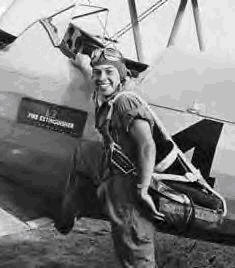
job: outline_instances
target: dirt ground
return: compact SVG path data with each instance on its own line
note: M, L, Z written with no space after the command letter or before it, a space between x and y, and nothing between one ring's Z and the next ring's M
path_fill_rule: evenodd
M52 223L40 227L40 228L0 237L0 268L40 268L44 267L53 268L73 268L77 267L92 268L116 268L120 267L115 257L110 231L110 226L107 221L88 218L81 218L76 223L72 231L66 236L62 235L55 230ZM161 233L156 233L156 255L159 268L235 268L235 247L227 246L177 237ZM46 205L42 200L41 195L38 196L0 177L0 206L10 212L18 218L25 222L45 216L45 210Z
M0 238L0 267L7 268L33 268L37 267L60 268L70 268L79 267L94 268L109 267L116 268L120 267L115 258L110 232L110 227L108 222L101 220L97 220L86 218L82 218L76 222L72 232L65 236L58 233L54 228L52 224L33 230L23 232L17 234L4 236ZM177 237L160 233L157 233L156 248L159 268L202 268L206 267L211 268L235 268L235 247L226 246Z

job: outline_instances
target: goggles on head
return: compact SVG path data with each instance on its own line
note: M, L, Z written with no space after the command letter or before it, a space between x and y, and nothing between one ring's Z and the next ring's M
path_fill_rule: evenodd
M100 59L105 59L109 61L122 61L123 57L121 53L121 52L112 48L99 48L94 50L91 55L91 64L92 66L99 63L102 60Z

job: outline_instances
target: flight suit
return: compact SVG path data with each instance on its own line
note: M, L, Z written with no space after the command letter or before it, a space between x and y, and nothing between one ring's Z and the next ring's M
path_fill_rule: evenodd
M98 189L98 194L100 201L105 213L109 218L111 222L113 240L116 253L123 267L149 268L156 267L155 254L154 237L155 233L153 224L148 218L145 211L136 197L137 178L133 175L125 175L118 169L112 166L107 161L107 166L109 170L108 175L104 176ZM129 134L129 130L133 122L136 118L148 121L151 129L154 124L152 116L134 96L121 96L113 105L113 110L107 133L107 124L106 126L107 116L110 108L108 102L103 104L96 112L96 126L104 137L104 146L107 141L108 135L111 135L112 139L123 148L124 152L137 167L138 163L138 154L136 146Z
M147 120L152 130L154 123L153 118L147 110L135 97L130 97L122 96L114 103L112 116L107 134L107 115L110 109L109 103L105 102L96 112L96 126L103 136L103 143L84 140L80 140L75 157L75 166L74 173L71 177L64 198L61 221L55 227L61 232L65 234L69 232L73 225L73 220L76 209L80 210L81 216L94 205L88 203L93 199L93 204L99 203L102 213L111 221L112 235L113 241L116 254L120 262L123 267L150 268L156 267L154 239L155 234L154 227L141 203L136 196L137 179L135 175L125 175L118 169L110 165L106 152L106 147L109 134L115 142L121 146L126 154L137 167L138 165L138 154L136 146L128 133L133 120L137 119ZM97 191L97 196L94 190L94 184ZM73 206L76 202L79 207Z

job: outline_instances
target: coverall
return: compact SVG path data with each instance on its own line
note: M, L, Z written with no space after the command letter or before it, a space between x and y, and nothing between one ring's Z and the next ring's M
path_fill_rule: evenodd
M104 211L111 221L113 241L116 253L123 267L147 268L157 267L155 260L154 233L154 226L148 218L144 209L138 201L136 197L137 178L133 175L124 175L119 169L112 166L108 166L109 172L105 179L101 183L98 189L98 194ZM154 120L149 112L140 102L136 97L123 95L118 98L113 105L113 110L109 126L108 131L114 141L122 148L124 152L138 168L138 156L137 147L129 134L129 131L134 120L137 119L146 120L152 130L154 124ZM105 145L107 141L107 115L110 108L106 101L96 112L96 126L103 136Z
M99 208L94 208L97 212L100 207L104 215L111 221L112 235L116 254L122 266L132 268L151 268L156 267L154 239L155 233L154 227L147 212L137 197L137 179L136 175L124 175L120 170L109 163L105 153L105 147L108 138L107 127L107 115L110 109L109 103L106 102L96 110L96 126L103 136L103 143L84 140L80 140L77 150L75 173L71 178L75 181L70 182L64 201L64 215L62 215L62 228L66 227L66 223L71 222L70 226L64 229L64 233L68 233L71 229L73 225L73 219L76 208L75 203L80 204L78 209L83 216L90 208L99 203ZM121 146L124 152L134 164L138 168L138 156L137 147L129 134L129 130L135 119L147 120L152 131L154 125L154 121L151 114L136 97L123 95L113 104L113 111L108 131L114 141ZM98 201L95 191L98 187ZM91 183L90 178L93 180Z

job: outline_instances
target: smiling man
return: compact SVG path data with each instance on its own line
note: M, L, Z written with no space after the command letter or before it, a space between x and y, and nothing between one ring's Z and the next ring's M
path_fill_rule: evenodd
M164 215L157 211L151 197L148 192L155 161L156 148L152 135L152 129L154 122L150 113L134 95L125 94L125 85L128 71L123 61L122 54L118 51L111 48L96 49L91 56L92 78L95 87L94 98L96 105L96 127L103 136L104 150L103 173L101 176L98 191L99 198L105 211L111 222L113 240L117 255L123 267L156 267L154 248L154 228L150 220L146 215L151 215L159 221L163 221Z
M150 112L137 95L127 93L127 79L128 71L125 65L122 55L119 51L109 48L95 50L91 55L92 81L94 88L93 98L96 106L95 117L96 127L103 137L103 143L80 139L74 163L74 168L62 204L61 216L55 226L63 235L69 233L73 226L77 209L82 216L79 206L86 203L79 198L84 194L91 200L95 195L97 205L111 222L113 240L116 253L122 267L149 268L157 267L155 256L155 247L154 243L155 229L153 223L163 222L165 218L163 214L158 211L148 191L156 159L156 148L153 136L154 118ZM97 195L88 193L89 185L95 185ZM83 176L91 179L87 187L82 187ZM79 66L80 60L75 64Z
M100 66L95 66L97 67L93 69L93 77L98 77L100 78L96 79L96 86L101 94L104 96L111 96L114 92L117 87L118 89L118 87L120 83L119 73L117 69L114 66L110 65L102 65Z

